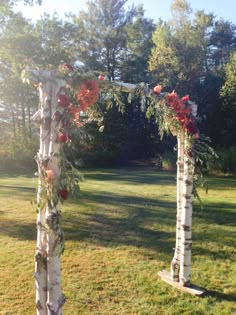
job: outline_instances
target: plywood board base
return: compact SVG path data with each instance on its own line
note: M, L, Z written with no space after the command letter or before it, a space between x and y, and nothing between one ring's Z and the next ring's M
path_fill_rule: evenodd
M192 284L189 285L191 286L184 286L182 285L178 282L174 281L170 279L170 273L165 270L163 270L158 273L158 274L161 278L164 281L172 286L177 288L183 291L192 295L198 296L202 296L205 292L205 290Z

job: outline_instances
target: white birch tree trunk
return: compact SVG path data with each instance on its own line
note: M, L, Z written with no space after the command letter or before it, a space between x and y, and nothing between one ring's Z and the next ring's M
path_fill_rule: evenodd
M185 132L184 148L185 146L184 159L184 175L183 180L182 203L181 224L180 235L181 239L180 260L180 264L179 281L181 285L186 286L190 286L191 274L191 258L192 236L192 200L193 184L193 180L192 163L191 158L188 153L189 147L188 137Z
M176 199L177 203L176 230L176 240L174 256L171 263L170 278L172 281L179 282L181 285L186 286L190 285L191 267L191 257L192 235L192 199L193 185L192 162L187 153L189 150L189 139L186 131L180 131L177 136L178 148L177 173L177 187L176 191L177 195ZM123 91L131 91L135 89L136 85L119 82L115 82L115 84L120 86ZM189 102L191 113L196 119L197 111L197 105L193 102Z
M171 270L170 274L171 280L178 282L179 280L180 262L180 258L181 236L181 226L182 206L183 202L182 201L183 189L184 167L184 133L182 130L177 136L177 150L178 154L177 159L177 169L176 192L177 213L176 218L176 240L175 247L174 256L171 263Z
M62 315L62 306L66 300L61 290L60 259L57 252L57 247L63 238L63 234L59 225L59 218L60 212L53 199L53 194L57 186L60 175L59 157L58 159L60 144L56 142L59 130L59 126L58 122L52 119L53 115L58 109L57 97L66 85L65 81L54 77L52 72L40 70L38 71L32 71L33 79L38 82L40 102L39 110L34 116L34 120L40 127L40 147L36 159L38 166L39 183L37 201L38 205L37 226L37 236L35 260L35 274L36 296L36 311L37 315ZM47 180L44 173L48 170L52 170L56 177L48 181Z
M45 228L46 222L46 208L41 206L42 205L43 195L45 192L44 184L45 180L43 176L42 170L44 163L47 163L48 156L48 152L49 136L48 128L45 128L45 120L47 113L48 109L46 106L44 99L43 91L42 87L39 87L39 100L40 98L39 111L35 115L34 119L36 123L40 124L40 147L36 159L38 166L38 171L39 181L38 185L37 208L38 213L36 222L37 230L37 237L35 259L35 275L36 297L36 305L37 315L43 315L47 314L47 249L47 240Z
M45 226L45 209L38 209L37 219L36 223L37 229L37 239L36 243L35 264L35 276L36 298L36 307L38 315L42 315L47 314L46 304L47 300L47 272L46 249L46 235L43 226ZM38 193L37 202L39 204L41 200L41 195L42 191L41 184L41 175L39 175Z

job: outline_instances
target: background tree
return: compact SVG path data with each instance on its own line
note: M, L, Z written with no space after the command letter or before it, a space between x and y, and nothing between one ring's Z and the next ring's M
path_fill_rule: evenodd
M147 62L151 47L151 37L154 25L152 20L145 18L144 11L142 6L133 6L125 10L124 6L127 1L113 0L100 1L89 1L86 9L79 12L78 16L72 16L73 25L71 28L73 40L75 41L75 57L82 61L85 67L101 72L111 80L117 79L122 81L135 83L148 80L147 66ZM94 150L99 158L98 163L108 163L112 161L123 161L140 156L141 152L149 151L144 148L141 151L140 146L137 142L143 137L147 140L149 136L146 128L140 128L140 125L148 126L148 122L140 110L140 105L131 106L124 97L123 102L124 102L123 113L119 113L119 109L113 106L112 110L107 111L102 103L99 104L104 113L104 122L105 128L102 135L95 129L90 129L93 141L93 152L92 156L94 157ZM134 130L139 131L140 137L134 136ZM129 153L124 151L129 147ZM150 141L144 141L145 145ZM91 149L91 141L89 146ZM82 149L80 145L80 153Z
M173 87L175 85L178 74L180 70L179 62L176 49L174 45L173 38L169 25L160 21L159 22L155 31L152 38L154 45L151 51L149 62L149 70L157 81L167 89Z
M235 50L235 25L227 21L216 19L213 14L207 14L202 11L193 12L186 0L175 0L172 4L172 19L167 22L159 21L156 25L146 17L142 6L126 7L127 0L97 0L88 2L86 10L81 10L78 15L68 15L62 20L55 14L51 17L46 14L34 24L13 11L13 5L18 2L3 1L0 6L0 73L1 139L4 155L18 156L19 151L25 156L34 149L34 128L31 122L32 108L37 104L35 91L26 91L20 80L20 71L26 67L54 69L62 62L68 62L77 67L83 63L85 70L92 69L112 80L117 79L122 81L136 83L144 81L152 88L158 83L162 84L166 91L176 90L180 95L189 94L191 99L197 101L201 120L201 129L212 138L215 146L223 144L231 145L230 134L234 135L233 125L227 115L233 103L225 93L220 96L220 90L225 81L225 64L231 63L230 56ZM104 113L105 128L102 135L92 126L86 127L90 133L88 137L83 135L80 145L80 153L94 149L99 161L104 160L105 156L110 156L110 161L115 161L117 155L120 161L147 156L154 156L162 152L164 145L160 144L153 121L149 122L144 116L139 100L133 100L131 105L125 97L122 115L115 105L108 113L104 100L100 100L99 106ZM166 137L165 147L173 147L173 143ZM218 127L225 116L223 131ZM3 139L11 139L9 146ZM225 135L229 135L226 142L223 139ZM23 139L21 145L19 139Z
M113 80L118 77L120 72L119 69L121 54L122 50L125 48L126 40L126 33L125 28L128 23L130 23L135 14L135 8L133 7L126 11L124 7L127 0L96 0L87 2L87 11L81 10L78 15L73 17L73 21L77 27L74 37L77 51L77 58L92 69L95 70L106 72L109 78Z
M32 157L32 152L34 145L34 140L31 122L31 115L37 103L36 93L30 91L22 84L20 75L27 62L37 51L37 40L34 35L32 27L20 14L16 14L9 10L8 13L8 18L6 18L6 10L3 14L5 17L5 23L1 26L0 47L0 57L1 61L0 66L0 84L1 88L0 99L2 111L2 122L4 125L3 131L1 134L1 141L11 156L18 156L20 151L23 160L25 158L25 154L30 154ZM7 136L8 141L5 140Z
M145 13L141 4L140 6L136 7L136 12L135 16L129 24L127 24L125 29L126 33L126 47L123 49L121 57L121 69L120 78L122 81L135 83L146 82L150 82L149 74L147 70L148 60L151 51L152 45L152 34L155 28L155 26L152 20L145 17Z
M23 161L28 159L32 160L32 156L36 151L38 138L34 132L34 126L32 123L32 115L35 111L38 101L37 92L26 88L21 79L21 74L22 70L28 67L44 68L56 68L63 60L70 61L71 55L69 41L69 24L64 23L56 16L50 17L46 14L34 26L30 21L25 19L20 13L15 13L10 7L2 6L0 12L0 18L2 22L0 29L0 56L1 60L0 67L0 82L1 90L0 94L1 114L1 143L4 148L4 157L16 157Z
M65 21L65 22L58 18L58 17L55 13L52 17L45 13L43 17L39 20L37 22L34 28L34 33L38 40L39 46L39 50L35 56L34 63L40 65L45 68L45 67L56 68L60 63L65 62L71 62L75 60L73 54L71 50L72 42L70 35L71 35L71 29L72 25Z
M191 96L196 86L204 75L206 70L205 66L207 41L206 34L207 30L211 25L211 15L206 15L202 12L197 12L194 21L191 20L191 8L185 0L177 0L172 2L172 19L167 23L159 22L159 23L153 35L153 39L154 47L150 56L149 65L149 69L160 81L167 89L173 89L178 90L178 93L183 94L189 93Z
M236 114L236 53L233 53L230 58L228 63L224 65L225 75L225 80L224 84L221 89L220 93L222 98L221 117L222 118L221 122L222 126L219 131L220 137L220 144L224 146L230 146L235 145L236 130L235 126Z
M154 46L149 60L149 70L154 77L169 90L176 90L180 95L189 94L192 100L195 100L198 104L198 113L201 119L201 127L205 133L211 137L215 146L220 146L223 142L223 135L232 133L232 125L225 123L223 132L219 127L221 123L225 106L223 99L220 95L220 89L225 80L224 75L224 66L229 60L229 56L235 49L235 26L231 23L222 19L216 20L213 14L205 14L203 10L192 13L190 6L185 0L174 0L172 4L172 19L166 23L159 22L153 36L153 42ZM230 140L228 144L233 143Z

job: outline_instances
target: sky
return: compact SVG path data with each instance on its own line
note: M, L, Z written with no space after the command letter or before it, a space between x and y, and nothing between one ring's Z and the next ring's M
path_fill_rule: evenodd
M32 19L32 20L39 19L41 15L45 12L52 14L56 10L58 13L62 18L65 12L72 12L76 14L80 9L86 9L86 4L87 0L43 0L43 5L41 6L30 7L21 5L18 6L19 10L23 12L26 17ZM236 0L188 0L191 6L194 11L198 9L203 10L207 13L213 13L218 18L222 18L236 24ZM143 4L145 11L147 17L154 19L155 22L160 18L166 21L171 18L170 8L172 0L127 0L127 7L131 5L132 3L136 5Z

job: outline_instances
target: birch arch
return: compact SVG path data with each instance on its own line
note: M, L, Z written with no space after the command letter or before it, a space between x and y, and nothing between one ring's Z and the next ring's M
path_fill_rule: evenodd
M60 224L60 213L59 202L65 200L68 194L77 183L78 179L74 174L72 179L64 174L66 166L61 156L63 144L69 140L69 129L72 125L80 127L83 125L80 120L80 113L85 111L97 100L100 86L101 90L111 95L113 87L124 92L131 92L138 88L136 85L117 82L108 82L101 74L97 79L90 74L86 75L76 73L69 64L62 64L58 71L36 70L28 70L24 72L23 79L37 87L39 94L39 107L33 118L34 123L40 130L40 145L39 150L35 158L38 166L37 216L36 224L37 228L37 235L35 259L36 315L62 315L62 307L65 302L65 297L61 291L60 255L63 251L64 237ZM159 84L152 90L143 85L140 92L141 98L148 98L147 114L156 116L160 123L176 137L178 147L176 197L177 204L176 235L175 249L169 272L163 271L159 273L163 280L177 287L193 294L199 295L205 292L191 284L191 256L192 234L192 209L194 162L192 151L194 142L199 136L195 121L198 107L186 96L180 99L176 93L162 93Z

